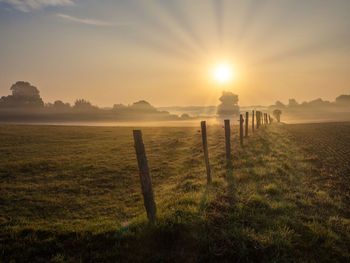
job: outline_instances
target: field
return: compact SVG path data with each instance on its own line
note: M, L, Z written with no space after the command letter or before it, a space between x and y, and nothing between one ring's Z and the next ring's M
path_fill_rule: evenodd
M208 127L209 152L213 181L207 188L200 132L199 128L163 127L142 127L143 136L150 167L157 209L158 222L156 226L148 225L144 209L132 137L132 127L85 127L0 125L0 262L206 262L210 261L267 262L344 262L350 261L350 204L349 200L350 136L350 123L325 124L271 125L261 129L246 140L243 149L239 145L237 125L232 127L232 163L227 167L225 160L223 127L212 125Z

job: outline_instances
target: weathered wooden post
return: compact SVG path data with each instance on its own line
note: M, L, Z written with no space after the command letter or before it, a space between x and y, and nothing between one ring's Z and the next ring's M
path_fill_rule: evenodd
M243 121L243 116L244 115L240 114L240 143L242 147L243 145L243 125L244 119Z
M266 123L266 113L263 113L263 124L265 127Z
M262 113L262 126L264 126L265 122L265 113Z
M271 117L269 113L269 124L271 124Z
M252 112L252 133L254 133L254 109Z
M231 153L230 136L230 120L224 120L225 126L225 137L226 153L226 157L227 161L230 161L231 157Z
M245 137L248 137L248 133L249 125L248 127L249 123L249 114L250 113L246 112L245 127Z
M144 205L146 209L147 216L149 221L153 224L156 222L156 205L154 199L152 185L149 171L148 162L146 156L145 148L143 142L141 130L133 130L133 134L137 159L138 163L139 173L141 184L142 192L144 200Z
M206 122L202 120L201 125L202 139L204 155L206 167L207 175L207 184L210 184L211 182L211 175L209 161L208 151L207 140L206 126Z

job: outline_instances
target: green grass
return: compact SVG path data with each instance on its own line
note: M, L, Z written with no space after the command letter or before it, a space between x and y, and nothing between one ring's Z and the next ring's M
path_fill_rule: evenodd
M200 132L198 128L142 128L145 146L151 172L158 217L158 225L152 226L147 223L141 192L131 128L88 127L22 126L1 125L0 131L0 261L9 262L199 262L205 261L274 262L345 262L350 260L350 221L348 204L340 191L325 187L322 181L322 167L309 160L285 125L275 124L258 131L246 141L243 149L239 145L236 125L232 129L232 162L227 166L225 162L223 128L219 126L208 126L209 152L213 181L207 188ZM313 158L318 159L316 151Z

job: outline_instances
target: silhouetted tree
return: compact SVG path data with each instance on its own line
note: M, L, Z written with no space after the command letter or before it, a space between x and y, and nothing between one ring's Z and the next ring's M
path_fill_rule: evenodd
M284 108L285 106L282 102L278 101L276 101L275 106L280 108Z
M350 95L341 95L337 97L335 101L337 104L344 105L350 105Z
M297 101L293 98L291 99L289 99L288 107L289 106L290 107L294 107L299 105Z
M7 96L3 96L0 100L0 107L15 108L40 108L44 106L44 103L40 96L39 91L36 87L32 86L29 82L19 81L17 82L11 86L10 90L12 91L12 95Z
M282 111L278 109L275 109L273 112L273 116L276 118L277 122L280 122L280 117L282 113Z
M114 104L112 110L115 111L123 111L127 109L128 107L122 104Z
M239 113L238 99L238 95L234 94L235 93L223 91L222 95L219 99L221 102L222 103L218 106L217 113L220 116L231 116L238 115Z
M151 104L144 100L140 100L140 101L133 103L129 108L133 110L144 112L148 112L153 111L151 112L157 111Z
M70 104L69 103L65 103L60 100L56 100L53 105L54 108L58 110L67 110L71 108Z
M94 106L88 101L84 99L77 99L75 102L74 106L73 107L74 110L83 111L93 111L98 109L98 107Z

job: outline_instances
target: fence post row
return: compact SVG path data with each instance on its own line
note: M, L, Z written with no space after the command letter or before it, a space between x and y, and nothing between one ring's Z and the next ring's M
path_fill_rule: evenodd
M206 168L207 174L207 184L210 184L211 182L211 177L209 161L208 150L207 140L206 125L206 121L202 121L201 124L202 139L204 155Z
M231 152L230 135L230 120L224 120L225 128L225 137L226 153L226 158L228 162L231 158Z
M153 190L149 170L144 144L143 142L141 130L133 130L134 143L138 163L139 173L141 184L142 192L144 200L144 204L149 222L153 224L156 222L156 205L154 199Z

